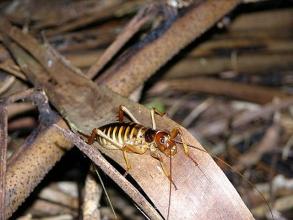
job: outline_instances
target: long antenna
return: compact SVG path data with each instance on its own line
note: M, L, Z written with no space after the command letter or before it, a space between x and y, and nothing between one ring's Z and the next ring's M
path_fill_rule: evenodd
M167 216L167 220L169 219L170 213L171 203L172 187L172 183L173 182L169 181L169 198L168 205ZM171 151L171 147L170 149L169 164L170 169L169 173L170 171L170 177L172 180L172 162Z
M241 177L242 177L244 181L250 185L262 198L265 202L267 206L272 217L272 219L275 219L273 215L273 213L271 207L268 202L264 196L246 177L234 168L228 163L222 159L216 156L211 154L207 151L198 147L192 145L186 144L190 147L206 153L210 155L213 158L219 161L231 169L231 171L235 172L237 174ZM176 143L182 144L182 142L180 141L175 140Z
M98 177L104 191L108 202L112 211L114 215L114 218L117 219L118 219L115 211L110 198L108 194L103 181L100 175L96 166L94 164L95 170L95 171Z

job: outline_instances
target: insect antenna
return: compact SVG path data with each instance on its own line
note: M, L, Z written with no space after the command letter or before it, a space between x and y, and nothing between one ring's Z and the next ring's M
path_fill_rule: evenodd
M114 218L117 219L118 219L114 208L112 204L111 200L109 196L103 181L100 175L96 166L94 165L93 165L95 169L95 171L97 175L102 186L103 190L105 193L107 200L114 215Z
M172 183L173 182L169 181L169 198L168 205L167 216L167 220L169 219L170 213L171 204L172 188ZM173 157L169 156L169 162L170 172L169 170L170 174L170 178L172 179L172 158ZM170 150L170 156L171 154L171 148Z
M234 168L228 163L222 159L217 156L211 154L207 151L198 147L191 145L187 144L187 146L209 154L212 158L219 161L225 165L232 171L238 175L251 187L258 193L266 204L268 208L270 213L273 220L275 219L270 205L269 204L269 203L262 193L256 188L254 184L249 181L246 177ZM176 140L175 142L179 143L183 143L181 142Z
M197 167L209 182L210 180L206 175L199 165L194 158L192 158L189 154L187 155L190 160L196 165L194 166L198 166ZM174 139L175 143L182 144L184 143L181 141L175 140ZM191 146L187 144L190 148Z

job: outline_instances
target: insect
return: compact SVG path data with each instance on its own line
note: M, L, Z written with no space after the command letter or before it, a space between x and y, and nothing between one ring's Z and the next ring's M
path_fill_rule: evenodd
M203 152L209 153L203 149L187 144L184 139L182 130L179 128L173 128L170 132L168 131L157 129L155 119L155 114L164 115L153 108L150 112L152 123L152 127L147 127L141 124L125 106L120 105L118 113L118 122L108 124L101 127L93 129L90 135L84 135L88 138L87 143L92 144L96 141L104 148L112 150L121 150L126 164L126 175L131 168L127 155L127 153L144 154L149 152L152 157L158 160L164 173L170 182L169 203L167 217L168 220L169 216L171 199L171 184L173 184L175 189L178 190L172 178L171 171L171 158L177 154L177 143L182 144L185 155L198 167L198 163L189 155L189 148L191 147ZM257 190L250 181L245 178L242 174L234 170L232 166L216 156L210 156L220 161L240 176L259 193L266 203L273 218L273 215L270 206L260 191ZM170 172L168 172L163 161L162 153L170 159ZM124 114L128 115L132 122L124 122ZM178 140L179 137L182 140Z
M152 127L147 127L141 124L126 107L121 105L119 108L118 117L118 122L105 125L99 128L94 128L88 137L87 144L93 144L95 140L103 147L107 149L116 150L118 149L122 151L126 166L126 173L132 168L127 157L127 153L144 154L149 152L152 157L158 160L164 173L177 190L177 188L171 176L170 172L168 172L163 162L162 153L166 156L170 158L177 154L177 147L176 143L182 143L185 155L193 161L195 165L198 165L196 161L189 155L189 147L184 140L182 136L182 130L179 128L172 129L171 132L157 129L155 119L155 114L164 115L153 108L150 112L152 123ZM132 122L124 122L124 114L128 115ZM178 137L182 140L179 142L175 140Z

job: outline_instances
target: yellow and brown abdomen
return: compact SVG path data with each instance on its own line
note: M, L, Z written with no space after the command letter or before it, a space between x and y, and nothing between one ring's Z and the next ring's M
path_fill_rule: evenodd
M126 144L131 145L138 145L145 144L145 140L144 135L145 131L149 128L147 128L139 124L133 123L134 122L129 123L121 122L123 123L118 122L114 123L108 124L99 128L103 133L107 135L107 137L111 139L116 143L122 145ZM109 147L113 146L113 144L104 138L100 136L97 137L97 142L98 142L103 146Z

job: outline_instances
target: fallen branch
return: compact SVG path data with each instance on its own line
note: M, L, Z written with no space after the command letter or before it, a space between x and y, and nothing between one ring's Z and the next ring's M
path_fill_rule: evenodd
M263 104L271 102L275 98L279 98L284 100L290 98L290 94L280 91L282 90L267 88L263 86L251 85L224 80L213 79L209 78L195 77L197 78L178 79L161 81L155 85L151 92L156 93L160 93L165 92L169 90L174 90L184 92L193 92L198 93L198 92L211 94L216 95L222 95L235 98L257 103L259 104Z
M8 118L6 106L3 105L3 103L0 103L0 220L5 219L5 213L6 209L5 205L6 195L6 178L7 150L7 144L8 140L7 135L8 129L7 131Z

